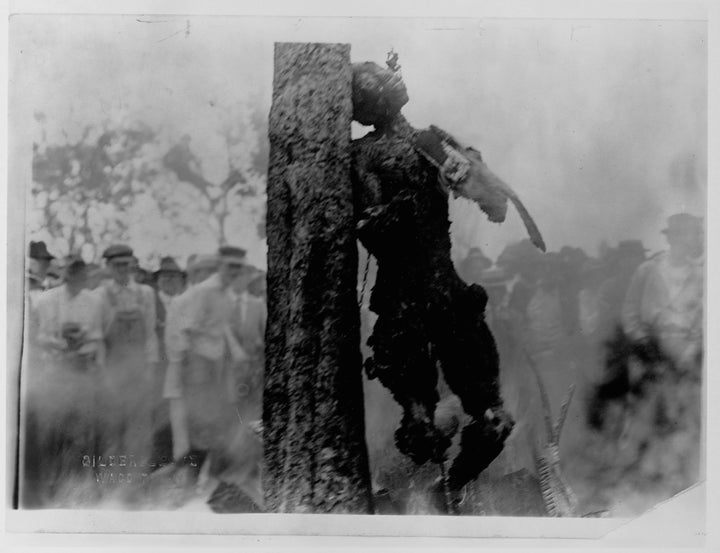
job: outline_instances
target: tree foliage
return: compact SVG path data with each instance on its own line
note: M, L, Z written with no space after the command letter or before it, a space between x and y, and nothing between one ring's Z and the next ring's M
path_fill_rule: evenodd
M258 241L264 239L265 193L267 162L266 120L261 111L244 103L218 110L218 118L205 129L178 138L141 120L131 118L86 124L76 136L47 142L45 131L34 145L32 173L33 177L30 234L49 241L55 254L81 253L91 259L97 259L103 247L112 242L126 241L137 235L137 225L146 225L148 232L141 235L157 242L150 257L158 257L168 241L203 234L216 244L231 242L238 228L237 222L250 222L250 231L243 227L241 232L252 232ZM52 123L44 114L36 114L36 120L42 129ZM192 138L201 147L196 152L191 145ZM222 174L223 179L208 176Z
M255 220L257 233L261 238L265 238L265 176L267 169L268 148L265 118L258 109L248 111L247 106L241 104L219 110L217 125L217 146L226 153L223 159L223 177L215 180L206 177L201 158L191 149L191 136L185 135L163 157L163 165L175 174L179 181L192 185L200 195L201 205L206 212L221 245L228 242L228 220L231 215L238 214Z
M34 144L32 169L33 179L32 191L34 208L41 211L42 225L54 239L65 239L64 253L78 253L85 247L90 247L94 258L96 246L111 239L121 240L127 229L124 216L133 203L136 193L152 182L157 170L153 163L143 155L144 150L156 139L155 131L142 123L112 126L107 123L100 126L86 125L79 139L61 144Z

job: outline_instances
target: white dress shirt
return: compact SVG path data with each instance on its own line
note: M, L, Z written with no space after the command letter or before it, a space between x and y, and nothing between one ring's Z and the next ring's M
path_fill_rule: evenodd
M38 295L34 306L38 319L39 325L38 336L41 341L46 342L56 339L61 339L62 333L62 328L65 323L75 323L79 325L83 332L86 341L101 340L103 336L100 302L92 292L84 289L72 297L68 291L67 285L63 285L43 292Z

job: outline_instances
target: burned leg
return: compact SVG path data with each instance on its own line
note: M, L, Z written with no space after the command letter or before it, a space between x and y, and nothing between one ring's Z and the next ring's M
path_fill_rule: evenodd
M474 286L458 288L449 309L445 310L445 316L437 318L442 324L435 326L435 340L445 379L452 391L460 398L464 411L473 418L463 429L461 437L461 448L449 470L448 484L451 490L458 490L479 475L502 451L503 445L513 426L512 420L503 408L498 379L499 361L493 337L484 319L483 313L487 297L481 287Z
M373 357L366 361L366 371L370 378L379 378L380 382L391 391L395 399L404 409L402 424L395 434L398 449L420 465L430 459L439 459L450 444L449 440L441 435L436 429L433 423L433 411L438 400L437 387L437 373L433 359L429 356L429 348L426 333L420 325L420 319L412 316L408 311L399 311L381 314L375 325L373 334L368 343L373 347Z
M395 436L398 449L419 464L441 457L451 442L437 431L433 423L433 412L438 399L436 362L430 350L423 286L418 269L418 260L422 255L420 246L417 241L416 206L410 194L399 194L387 204L365 209L358 225L358 235L363 244L378 261L378 276L371 298L370 309L379 315L369 342L374 354L366 363L368 378L378 378L403 408L404 413L401 425Z

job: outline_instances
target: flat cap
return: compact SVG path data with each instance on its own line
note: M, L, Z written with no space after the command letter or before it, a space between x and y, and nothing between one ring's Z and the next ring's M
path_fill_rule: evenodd
M219 248L218 253L220 259L230 263L236 264L240 264L244 265L246 262L246 250L242 248L233 246L223 246Z
M109 246L103 253L103 258L109 260L113 258L120 257L133 256L133 250L129 246L121 244L118 244Z

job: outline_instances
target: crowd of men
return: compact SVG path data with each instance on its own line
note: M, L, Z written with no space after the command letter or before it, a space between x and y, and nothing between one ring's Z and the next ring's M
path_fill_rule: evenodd
M494 263L475 247L458 265L459 274L467 281L484 285L489 297L486 315L500 350L502 390L518 424L495 468L502 472L534 467L533 454L546 445L543 421L547 410L542 404L539 386L529 366L537 367L555 418L571 384L576 388L568 422L561 441L562 463L571 480L587 499L588 509L607 507L630 489L638 496L664 499L698 480L701 436L704 275L704 220L685 212L670 216L663 230L669 249L651 254L639 240L624 240L592 257L579 248L564 247L557 252L541 254L527 241L508 246Z
M26 349L23 377L25 419L23 503L27 506L80 505L99 501L104 494L136 502L149 477L158 471L167 473L191 466L196 469L192 485L211 486L227 474L239 440L252 441L254 434L251 430L261 416L261 393L266 315L264 273L248 263L243 248L222 246L215 255L191 255L184 271L171 256L163 258L155 272L141 270L130 246L113 244L103 252L104 267L88 265L80 256L70 256L58 264L43 242L31 242L29 256ZM245 492L260 506L263 502L257 477ZM82 487L83 480L101 485ZM245 474L259 469L255 466L243 469ZM78 490L85 490L89 497L78 497ZM58 275L50 272L59 264Z
M31 242L29 254L26 353L23 374L24 418L24 506L91 504L116 489L138 490L152 474L193 467L191 486L210 486L230 480L258 506L263 504L259 475L260 445L255 431L260 420L266 309L264 273L247 263L245 250L225 245L214 255L191 255L184 270L173 258L164 257L155 272L141 270L130 246L116 243L103 252L104 266L89 264L75 255L58 264L43 242ZM482 285L489 295L485 314L500 351L502 395L517 424L501 455L487 471L491 478L523 469L534 471L536 453L546 444L543 424L548 406L541 401L540 386L544 387L551 411L556 414L570 384L577 389L561 444L563 465L573 486L582 490L588 507L606 507L628 485L640 493L663 482L665 496L676 492L698 479L700 456L704 281L703 219L681 212L670 217L664 230L669 249L651 255L639 240L624 240L592 257L579 248L564 247L557 252L542 254L527 240L507 247L494 263L475 247L456 266L465 281ZM371 333L372 319L365 302L362 309L364 337ZM381 407L368 414L368 427L380 429ZM366 282L361 274L360 300L367 300ZM100 485L77 485L84 479ZM365 403L373 411L372 397ZM131 493L125 499L138 502Z

